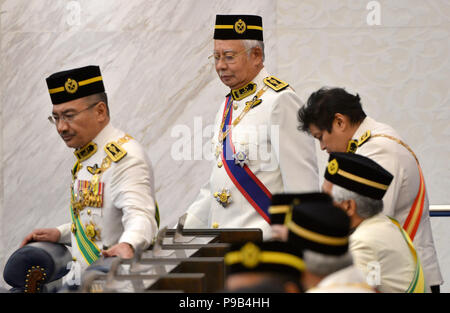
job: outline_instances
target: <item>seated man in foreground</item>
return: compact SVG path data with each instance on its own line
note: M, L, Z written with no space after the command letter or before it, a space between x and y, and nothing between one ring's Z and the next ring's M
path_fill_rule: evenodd
M71 243L73 259L72 269L82 271L102 256L119 256L123 258L132 258L136 249L144 249L149 246L158 229L154 196L154 181L151 163L143 147L129 135L113 127L110 121L108 103L99 66L88 66L56 73L46 78L53 107L52 115L49 119L67 146L74 149L76 160L72 170L72 183L70 187L70 196L66 209L71 222L54 228L36 229L24 238L22 246L32 241L41 241Z
M422 267L413 244L410 238L397 221L383 214L383 197L393 179L392 175L375 162L363 156L349 153L331 153L327 169L324 177L332 183L332 195L337 205L345 211L350 218L350 226L353 231L350 237L350 248L355 264L366 276L371 284L375 286L380 292L392 292L421 293L425 292L425 282Z

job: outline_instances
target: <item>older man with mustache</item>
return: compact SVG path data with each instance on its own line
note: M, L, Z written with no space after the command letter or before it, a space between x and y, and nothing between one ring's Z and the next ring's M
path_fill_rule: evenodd
M273 193L290 192L310 192L319 190L319 181L314 142L311 138L296 131L296 113L303 104L288 83L268 73L264 66L264 50L262 20L261 16L247 15L217 15L214 34L214 49L211 57L220 80L229 88L228 93L220 107L216 116L213 142L216 158L213 163L210 179L201 189L197 199L189 206L185 228L261 228L265 240L271 237L270 219L268 209Z
M108 103L103 83L103 79L98 66L87 66L56 73L47 78L48 87L53 106L52 114L49 119L67 146L74 149L76 159L72 171L72 181L69 200L66 209L71 222L53 228L35 229L23 239L22 246L33 241L41 241L67 243L71 242L73 261L73 268L84 269L102 256L119 256L123 258L132 258L136 249L144 249L149 246L157 231L157 210L154 194L154 180L151 162L142 146L129 135L114 127L110 122Z

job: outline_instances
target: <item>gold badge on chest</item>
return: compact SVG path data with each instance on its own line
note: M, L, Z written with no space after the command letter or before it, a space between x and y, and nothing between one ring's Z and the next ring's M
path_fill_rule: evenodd
M85 225L85 232L88 237L92 240L94 241L97 240L101 240L101 231L97 226L96 224L91 221Z
M94 164L94 166L87 166L87 168L88 172L92 174L93 175L99 174L101 172L101 168L99 168L98 164Z
M215 192L213 196L223 207L229 206L227 205L230 204L232 200L230 191L227 189L223 188L221 192Z

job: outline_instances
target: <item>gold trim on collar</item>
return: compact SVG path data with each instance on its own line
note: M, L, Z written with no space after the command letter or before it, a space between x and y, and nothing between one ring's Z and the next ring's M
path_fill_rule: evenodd
M238 89L231 90L231 94L233 98L233 100L238 101L239 101L251 95L256 92L257 88L257 84L252 82L251 82L246 85Z
M350 140L348 143L347 149L346 152L353 153L355 153L358 147L358 141L356 140Z
M89 142L88 144L81 148L75 150L74 153L74 154L77 158L79 162L82 162L86 160L94 154L96 153L97 149L97 145L93 142Z
M359 146L361 145L368 140L371 136L371 132L372 131L368 130L363 134L361 135L358 141L357 145Z

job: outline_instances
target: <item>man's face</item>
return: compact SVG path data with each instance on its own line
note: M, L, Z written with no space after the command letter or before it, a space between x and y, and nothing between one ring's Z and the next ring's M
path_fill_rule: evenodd
M94 109L97 103L87 103L87 97L78 99L53 106L52 116L56 122L56 128L59 134L69 148L81 148L95 138L99 131L99 126L97 113Z
M325 129L326 130L320 130L316 125L312 124L309 127L309 131L313 137L319 141L321 150L325 150L329 153L334 152L346 152L348 144L349 139L346 134L339 129L333 121L331 132L329 132Z
M216 61L215 66L217 74L218 72L219 77L224 84L232 89L240 88L251 81L256 76L255 65L258 62L252 54L249 56L241 40L214 40L214 55L220 57L220 60ZM234 54L233 62L226 62L226 56L233 56Z

